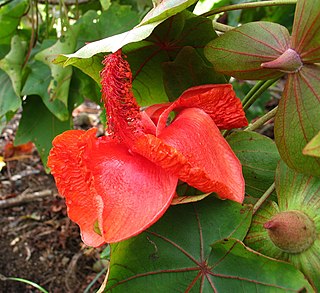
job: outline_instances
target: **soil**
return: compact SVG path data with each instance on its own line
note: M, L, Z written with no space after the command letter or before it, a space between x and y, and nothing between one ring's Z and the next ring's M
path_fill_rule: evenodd
M46 173L36 150L32 145L20 148L13 148L8 144L13 141L15 132L20 118L18 113L15 118L3 130L0 139L0 156L5 157L6 166L1 170L0 179L0 292L6 293L41 292L30 285L8 279L4 277L14 277L26 279L41 286L51 293L68 292L94 292L103 283L104 273L100 278L96 278L99 272L104 269L106 263L100 259L100 254L104 247L97 249L89 248L81 242L79 227L68 219L64 200L58 193L55 186L53 177ZM93 115L97 118L100 110L90 103L88 107L77 109L81 115ZM77 128L86 128L94 125L81 125L82 118L80 124L75 121ZM87 288L94 279L97 279L91 289ZM89 117L83 121L98 121ZM90 113L85 112L89 107Z

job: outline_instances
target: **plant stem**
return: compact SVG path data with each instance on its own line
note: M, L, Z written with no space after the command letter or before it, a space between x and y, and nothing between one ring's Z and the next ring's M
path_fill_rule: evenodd
M102 269L90 283L84 291L83 293L88 293L93 285L97 282L101 275L105 273L107 271L108 267L106 267Z
M46 0L45 3L45 13L46 17L45 15L46 19L46 38L50 37L49 36L49 5L48 0Z
M266 80L262 80L262 81L257 82L250 90L243 99L242 101L242 105L245 105L250 99L255 92L266 83Z
M250 108L250 107L261 95L264 92L273 84L278 80L278 78L274 78L276 79L273 79L265 81L261 81L256 84L249 92L243 100L242 102L244 111L245 111Z
M261 206L267 199L272 193L275 189L275 183L273 183L261 197L256 203L253 208L253 216Z
M231 30L235 28L234 27L220 23L216 21L213 21L212 23L213 25L213 29L221 32L226 32Z
M275 1L260 1L248 3L244 3L231 5L227 5L222 7L217 8L203 14L201 15L205 17L228 11L243 9L255 8L260 7L275 6L292 4L296 4L297 0L277 0Z
M259 128L268 121L275 116L278 108L278 106L276 106L276 107L267 113L263 116L258 119L258 120L251 124L246 128L243 130L248 131L253 131Z

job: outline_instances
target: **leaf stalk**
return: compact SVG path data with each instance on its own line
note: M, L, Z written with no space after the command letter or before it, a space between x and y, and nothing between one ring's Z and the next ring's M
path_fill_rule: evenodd
M264 202L265 202L275 189L275 183L274 181L271 185L261 197L256 203L253 208L253 215L254 215Z
M276 115L278 107L277 105L276 107L267 113L263 116L258 119L258 120L251 124L246 128L245 127L245 131L253 131L259 128Z
M248 110L253 103L260 97L263 92L264 92L272 85L278 80L278 78L274 78L276 79L273 79L265 81L259 81L248 93L243 100L242 103L244 111Z

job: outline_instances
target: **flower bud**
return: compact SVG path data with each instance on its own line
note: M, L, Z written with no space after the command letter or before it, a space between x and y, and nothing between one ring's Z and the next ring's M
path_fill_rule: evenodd
M275 215L267 222L263 226L268 232L270 238L275 245L282 250L289 253L300 253L308 249L312 245L316 238L316 229L315 224L311 218L304 213L300 211L296 210L287 211L281 212Z
M262 68L277 69L280 71L287 73L294 73L300 70L303 65L303 64L299 55L295 50L289 48L281 55L276 59L275 60L263 63L261 65Z

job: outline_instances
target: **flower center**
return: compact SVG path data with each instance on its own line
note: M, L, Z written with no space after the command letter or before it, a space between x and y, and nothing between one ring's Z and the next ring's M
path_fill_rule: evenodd
M118 52L106 56L103 62L105 66L103 70L101 71L102 97L106 110L108 125L107 129L108 134L112 135L120 140L126 140L131 138L142 130L140 109L133 95L132 88L132 74L128 62L122 58L121 50L116 51Z

